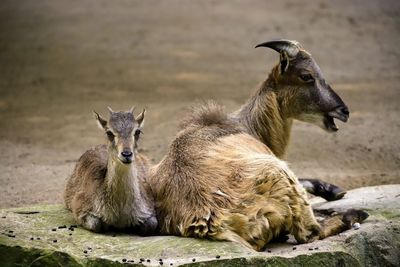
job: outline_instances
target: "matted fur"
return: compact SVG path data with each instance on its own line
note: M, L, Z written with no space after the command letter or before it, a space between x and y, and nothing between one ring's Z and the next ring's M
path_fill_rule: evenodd
M228 128L231 123L228 119L227 113L225 111L224 107L219 105L213 101L207 101L199 104L191 108L185 117L180 124L180 129L184 129L190 125L209 126L214 124L218 125L222 128L227 124Z
M293 233L298 241L305 242L319 232L319 227L307 202L304 190L298 183L296 178L283 161L276 158L266 146L245 132L240 124L221 114L221 108L212 102L195 110L185 121L185 128L180 131L171 145L168 153L159 164L154 167L149 180L155 197L157 215L161 232L165 234L169 234L235 241L258 250L262 249L271 239L285 232ZM207 113L214 114L209 117Z

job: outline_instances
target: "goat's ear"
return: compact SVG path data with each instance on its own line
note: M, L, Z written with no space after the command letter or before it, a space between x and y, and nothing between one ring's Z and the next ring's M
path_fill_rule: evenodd
M144 117L146 110L147 109L143 109L143 110L136 118L137 123L138 121L139 127L140 128L142 128L144 124Z
M135 106L132 106L130 110L128 111L133 114L135 109Z
M93 111L93 114L98 124L99 128L106 130L107 126L107 121L100 116L96 111Z
M287 71L287 70L289 66L289 57L286 51L281 51L280 54L280 73L282 74Z

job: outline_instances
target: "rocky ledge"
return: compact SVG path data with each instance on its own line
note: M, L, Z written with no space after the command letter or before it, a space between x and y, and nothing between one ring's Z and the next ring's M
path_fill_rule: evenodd
M400 266L400 185L384 185L386 186L367 187L349 191L343 199L335 202L326 202L318 197L312 200L314 208L320 210L335 210L340 211L350 208L358 208L367 210L370 216L357 231L353 229L327 239L303 245L297 245L290 240L283 244L272 244L263 252L256 252L231 242L218 242L170 236L143 237L120 233L95 234L76 226L69 212L62 205L36 206L0 210L0 266L118 266L127 265L136 266L140 265L153 266L182 266L186 265L201 266L339 266Z

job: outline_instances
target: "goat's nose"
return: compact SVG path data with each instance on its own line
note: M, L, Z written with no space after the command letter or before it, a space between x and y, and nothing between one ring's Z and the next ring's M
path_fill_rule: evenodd
M121 155L126 158L128 158L132 157L133 153L130 151L125 151L121 152Z
M345 106L344 107L340 107L342 108L340 109L343 114L349 116L349 112L350 113L348 108Z

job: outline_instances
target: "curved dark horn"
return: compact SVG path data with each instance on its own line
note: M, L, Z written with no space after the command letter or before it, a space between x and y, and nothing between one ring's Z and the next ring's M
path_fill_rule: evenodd
M282 40L276 40L262 43L257 45L255 48L260 47L267 47L272 49L280 53L284 51L291 57L295 57L299 51L299 45L298 41L281 39Z

